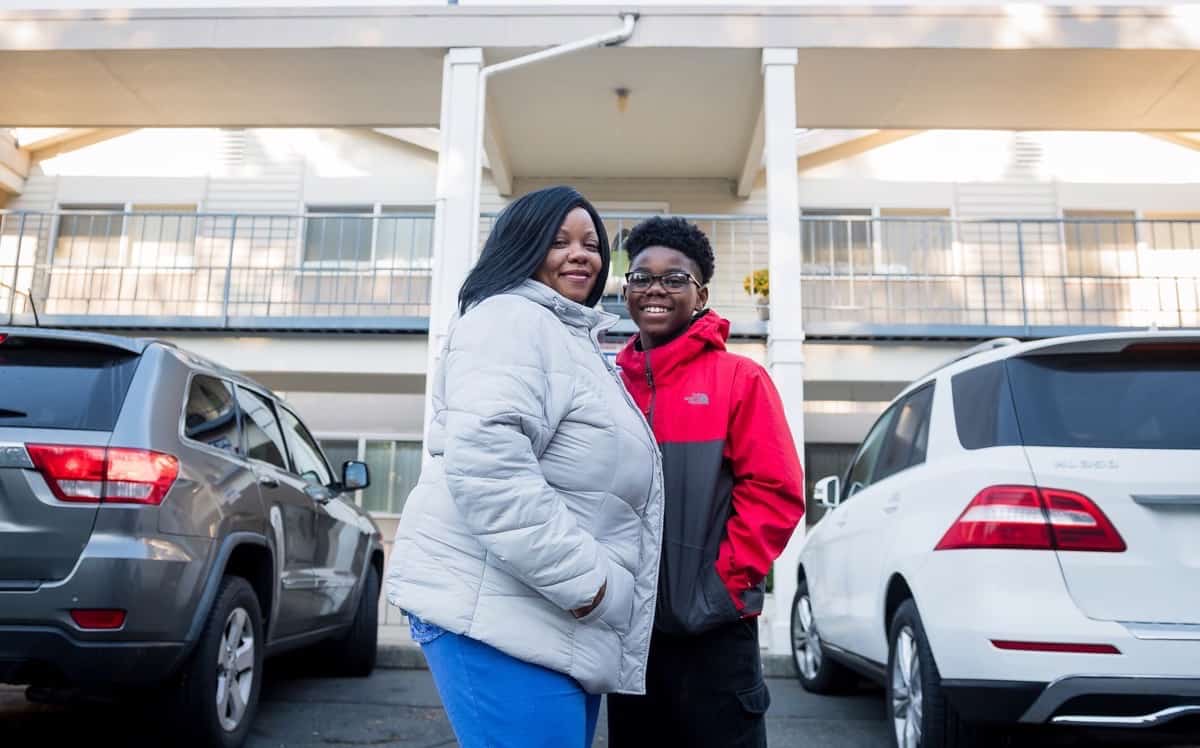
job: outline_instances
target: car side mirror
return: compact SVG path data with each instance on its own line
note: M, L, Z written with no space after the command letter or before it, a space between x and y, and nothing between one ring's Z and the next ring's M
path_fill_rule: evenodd
M820 480L815 484L813 494L816 501L821 505L830 509L836 508L840 503L840 479L837 475L826 477Z
M359 461L346 461L343 465L341 487L345 491L352 491L367 488L370 484L369 469L366 463Z

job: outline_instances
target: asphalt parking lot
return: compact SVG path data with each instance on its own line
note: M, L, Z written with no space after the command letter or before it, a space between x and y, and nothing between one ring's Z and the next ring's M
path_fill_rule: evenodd
M306 671L304 662L271 662L262 694L263 701L249 741L250 748L327 748L331 746L376 746L402 748L430 748L455 745L453 734L443 713L430 675L426 670L381 669L368 679L325 679ZM140 748L170 746L172 733L182 726L161 724L152 711L136 701L115 703L30 704L22 688L0 686L0 745L17 748L79 742ZM768 726L771 745L842 748L878 748L889 744L882 691L866 686L850 695L833 698L813 695L802 690L793 678L773 678L768 681L772 696ZM1107 735L1053 734L1043 732L1022 734L1010 742L1013 747L1127 745L1184 746L1200 743L1154 736L1139 741L1126 734ZM602 721L595 746L608 746Z

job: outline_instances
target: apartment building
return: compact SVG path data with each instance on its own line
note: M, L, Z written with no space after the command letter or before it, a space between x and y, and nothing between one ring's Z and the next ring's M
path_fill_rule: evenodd
M360 4L350 10L313 2L239 4L196 1L197 8L175 9L142 2L117 11L65 10L62 2L0 14L0 66L10 84L0 105L0 236L0 322L92 327L166 337L248 373L286 395L318 432L333 461L359 456L371 463L375 484L358 498L389 530L419 469L428 373L457 288L494 216L511 198L550 183L572 183L596 202L616 243L641 217L665 213L689 216L708 232L718 253L711 305L734 322L732 348L768 365L781 391L811 480L840 469L883 405L908 382L979 339L1137 326L1200 327L1200 18L1165 6L1131 4L1084 9L930 4L825 7L802 3L638 3L636 18L614 6L483 2ZM619 261L604 305L619 311ZM786 652L786 620L777 620L773 647ZM608 341L613 350L633 328L626 319ZM791 586L781 578L778 595L785 611ZM532 49L564 53L530 61Z

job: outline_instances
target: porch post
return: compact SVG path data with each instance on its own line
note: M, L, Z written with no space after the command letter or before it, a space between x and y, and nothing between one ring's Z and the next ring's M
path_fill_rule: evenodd
M767 342L767 367L783 401L787 418L802 461L804 457L803 386L804 365L801 290L800 237L796 131L797 120L795 78L798 55L795 49L765 48L762 57L764 91L763 114L769 252L770 312ZM790 653L790 609L796 586L796 565L804 530L803 521L775 566L773 589L774 608L771 612L770 652L777 654Z
M429 324L424 417L424 433L427 437L432 411L432 384L451 320L456 310L458 291L471 266L478 230L478 211L473 192L481 166L480 143L479 91L482 81L483 54L481 48L450 48L444 58L440 130L441 137L435 199L435 216L430 293Z

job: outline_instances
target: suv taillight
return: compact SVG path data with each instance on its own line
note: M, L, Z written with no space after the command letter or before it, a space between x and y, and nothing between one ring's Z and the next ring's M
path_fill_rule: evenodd
M1100 509L1087 497L1077 493L1058 489L1003 485L988 487L978 493L936 546L935 550L982 548L1110 552L1123 552L1127 548L1120 535Z
M159 505L178 476L178 460L174 456L149 450L58 445L27 444L26 449L37 470L42 474L54 495L61 501L80 503L114 503Z

